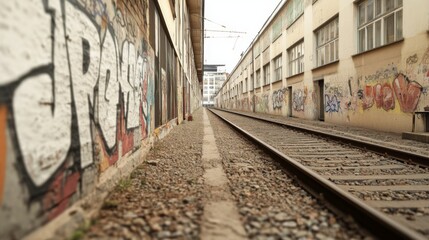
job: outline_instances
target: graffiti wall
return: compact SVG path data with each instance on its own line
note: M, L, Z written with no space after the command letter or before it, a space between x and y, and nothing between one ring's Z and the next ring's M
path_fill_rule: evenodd
M0 19L0 29L1 40L0 77L0 205L0 238L18 238L30 230L54 218L74 202L94 188L100 175L119 161L126 161L128 155L136 154L151 133L154 99L154 52L149 43L149 0L137 1L67 0L31 0L27 1L5 1L1 2ZM165 77L163 73L161 85L164 89Z
M411 126L411 113L417 111L423 111L424 107L429 105L429 99L427 96L427 90L429 86L429 74L428 59L429 49L418 53L414 53L407 57L398 58L389 63L383 63L378 65L379 67L374 70L359 69L353 74L334 74L325 77L324 93L325 95L325 112L330 119L339 122L355 122L359 124L381 128L388 125L401 125ZM370 122L364 119L386 119L389 121L381 121L377 122L373 120ZM394 128L386 128L386 130L394 131ZM404 131L409 128L403 127Z
M416 111L423 111L425 107L429 107L428 91L429 87L429 49L426 45L421 51L411 51L405 55L399 55L395 49L384 50L394 52L394 57L373 64L369 64L351 68L345 68L338 72L328 74L323 76L323 84L319 87L319 82L312 79L306 80L286 86L281 82L273 84L269 88L259 89L245 94L239 99L225 99L222 104L228 108L229 104L223 104L229 101L232 108L245 111L253 111L252 106L256 112L287 116L289 111L292 110L292 116L317 120L322 112L326 121L335 123L346 124L388 131L398 132L411 130L411 122L412 113ZM423 130L423 119L418 119L417 124L421 124L420 130Z

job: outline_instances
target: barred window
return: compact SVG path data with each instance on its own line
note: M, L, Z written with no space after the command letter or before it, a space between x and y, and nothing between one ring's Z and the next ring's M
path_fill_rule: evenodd
M282 55L278 55L273 61L274 65L274 81L277 81L282 80Z
M338 17L321 28L316 32L316 40L317 44L316 48L317 62L317 66L321 66L338 60L338 38L339 34L338 27Z
M358 52L362 52L397 41L403 38L403 15L402 11L403 7L403 0L366 0L358 5Z
M290 76L304 72L304 41L301 41L293 47L288 50L289 62L289 76Z

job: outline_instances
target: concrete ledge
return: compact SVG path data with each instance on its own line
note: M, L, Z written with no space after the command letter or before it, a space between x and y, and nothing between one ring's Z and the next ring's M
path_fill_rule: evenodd
M404 139L408 139L417 141L425 143L429 143L429 132L403 132L402 134L402 138Z

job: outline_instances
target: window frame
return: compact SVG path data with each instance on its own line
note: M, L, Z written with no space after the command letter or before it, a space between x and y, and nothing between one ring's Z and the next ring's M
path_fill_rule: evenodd
M357 52L362 53L368 51L399 41L403 39L403 0L365 0L360 2L356 5L357 11ZM391 9L387 9L388 3L392 3ZM392 33L390 36L387 31L392 29ZM394 20L389 25L388 24L388 20Z
M273 71L274 75L273 82L281 81L283 77L282 74L282 54L281 54L277 56L273 59Z
M255 88L257 88L261 87L261 70L259 67L259 69L255 71L255 76L256 74L255 80L256 80L255 84Z
M304 57L305 53L304 46L304 39L302 39L295 44L287 50L288 54L288 59L289 77L303 73L305 71L304 64ZM303 53L300 55L298 54ZM296 54L293 53L297 52L296 53ZM296 55L296 57L293 56Z
M271 76L270 71L270 63L268 63L263 66L263 86L268 85L271 83L270 74Z
M339 60L339 19L338 15L332 19L328 21L322 26L315 31L316 45L315 53L316 57L316 67L323 66ZM323 54L322 59L321 56L322 52ZM326 53L328 50L328 54Z
M303 15L305 7L304 4L304 0L292 0L288 5L286 11L286 27L288 28L295 23L295 21Z

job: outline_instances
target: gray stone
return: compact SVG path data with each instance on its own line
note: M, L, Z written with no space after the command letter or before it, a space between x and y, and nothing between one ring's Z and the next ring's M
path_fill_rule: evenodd
M283 222L282 226L290 228L295 228L297 227L297 223L294 221L285 221L287 222Z
M274 217L275 220L279 222L282 222L290 219L289 215L283 212L276 214Z

